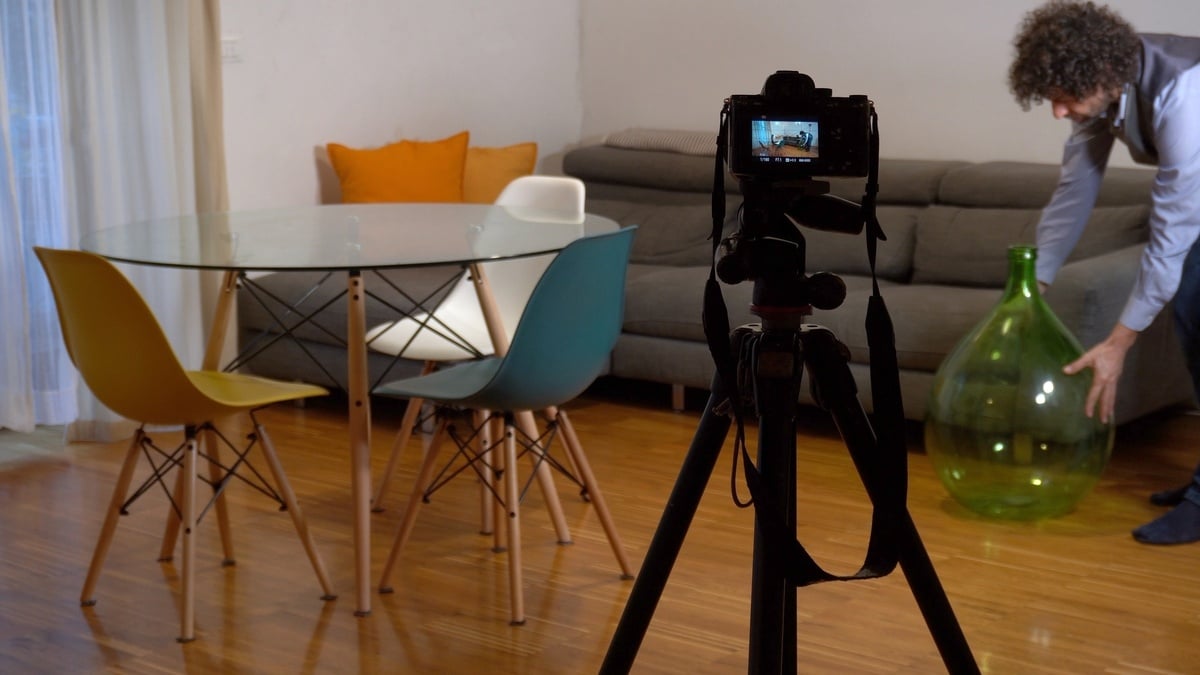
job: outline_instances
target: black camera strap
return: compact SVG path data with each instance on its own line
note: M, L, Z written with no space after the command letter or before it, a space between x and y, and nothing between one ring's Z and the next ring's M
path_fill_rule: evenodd
M872 273L873 291L866 318L877 443L872 451L849 447L854 461L873 501L871 529L865 559L859 570L851 575L835 575L823 569L790 532L779 514L785 513L765 484L746 447L737 362L731 344L729 318L716 273L716 261L723 235L725 215L725 158L727 147L728 104L722 111L715 163L712 206L713 261L705 288L702 320L707 342L723 389L729 395L725 405L735 422L735 453L731 481L732 498L740 507L755 505L756 520L771 541L786 544L788 576L798 587L826 581L863 579L885 576L895 569L899 556L898 534L902 529L907 507L907 452L905 444L905 427L892 322L880 293L875 270L878 240L887 240L876 216L879 140L877 115L871 111L871 160L865 194L861 205L866 227L868 257ZM739 456L751 498L744 503L738 496L736 473Z

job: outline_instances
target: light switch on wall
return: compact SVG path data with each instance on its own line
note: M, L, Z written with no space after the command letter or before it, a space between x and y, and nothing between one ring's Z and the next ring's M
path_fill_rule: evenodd
M221 57L223 63L238 63L242 61L240 49L240 36L223 36L221 39Z

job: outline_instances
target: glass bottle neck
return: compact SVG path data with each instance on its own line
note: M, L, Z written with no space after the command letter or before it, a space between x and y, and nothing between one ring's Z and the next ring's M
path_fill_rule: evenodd
M1008 275L1005 293L1005 298L1020 296L1031 298L1039 297L1039 289L1036 277L1036 247L1030 246L1011 246L1008 250Z

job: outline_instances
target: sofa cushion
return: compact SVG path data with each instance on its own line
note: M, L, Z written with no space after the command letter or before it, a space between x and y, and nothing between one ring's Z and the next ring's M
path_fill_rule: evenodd
M880 289L895 324L897 357L901 368L933 372L956 343L1000 299L997 289L948 288L901 284L883 280ZM705 340L701 319L704 287L708 269L699 267L668 267L631 265L627 279L626 305L623 334L696 342ZM843 306L830 310L815 310L806 322L827 327L848 347L855 363L869 362L869 351L865 325L867 306L872 291L870 277L854 275L842 275L847 287L847 298ZM753 283L721 285L731 328L761 320L749 311Z
M1018 208L1041 209L1048 203L1057 184L1059 173L1059 165L1004 161L960 165L947 171L940 185L938 201L943 204L989 208ZM1097 201L1098 206L1146 204L1154 179L1154 171L1134 168L1110 168L1106 172Z
M708 157L657 150L634 149L601 145L590 145L571 150L563 156L563 173L589 182L646 187L670 191L712 193L716 146ZM736 194L740 192L737 180L725 173L725 187L727 192Z
M968 286L999 287L1005 284L1008 269L1007 248L1013 245L1033 245L1036 240L1036 228L1042 211L1035 209L966 208L955 206L933 205L918 216L913 263L913 282L925 284L952 284ZM1103 207L1095 208L1069 260L1081 259L1144 241L1147 235L1148 205Z
M880 288L894 325L897 362L902 370L934 372L952 349L999 300L1001 292L997 289L932 286L916 284L884 283ZM814 312L809 322L828 327L848 348L855 363L870 363L865 320L871 289L869 277L843 276L848 290L846 302L838 309Z
M507 185L513 180L519 177L532 174L535 168L537 156L537 144L533 142L526 142L503 147L468 147L466 153L463 178L463 202L492 204Z
M923 205L936 201L944 177L949 171L967 166L967 162L948 160L925 160L879 159L879 192L877 198L878 203ZM830 185L830 193L858 203L862 201L866 182L866 178L833 178L828 181Z
M701 320L704 290L709 271L708 266L670 266L631 264L627 272L625 313L622 332L664 338L704 342L705 338ZM728 310L731 327L757 320L749 311L752 283L732 285L722 284L722 291Z
M619 200L590 199L586 202L588 212L612 218L622 226L635 225L639 228L635 236L630 260L635 263L694 266L708 266L712 258L712 243L709 237L712 227L712 213L710 204L653 205ZM726 201L726 223L736 215L737 201Z
M717 133L698 131L638 128L629 128L622 131L614 132L607 136L604 145L619 148L662 151L713 158L717 147Z
M639 225L631 256L631 262L664 265L707 266L711 259L712 243L709 239L711 228L711 204L653 204L627 200L594 198L589 195L587 202L588 212L612 218L622 226ZM806 243L806 272L826 271L838 273L870 274L864 236L832 232L803 227L800 231ZM881 278L904 281L910 277L918 207L885 205L878 208L877 215L887 237L878 247L877 270ZM726 200L725 232L733 232L740 199Z
M921 208L913 206L898 206L885 205L877 207L877 217L888 239L877 244L877 273L880 278L906 282L912 273L912 260L917 218ZM841 274L870 275L870 268L864 234L851 235L802 227L801 231L806 243L806 272L826 271Z
M336 143L328 143L327 150L340 184L342 201L346 203L381 202L460 202L463 196L463 176L469 133L465 131L437 141L403 140L377 148L355 149Z
M1148 225L1151 208L1147 205L1119 207L1099 207L1094 210L1080 239L1068 258L1068 262L1093 257L1129 246L1147 241L1149 232Z

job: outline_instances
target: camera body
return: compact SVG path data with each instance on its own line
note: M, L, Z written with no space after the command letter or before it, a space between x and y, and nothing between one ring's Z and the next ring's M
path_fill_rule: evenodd
M768 77L759 95L732 95L728 102L727 167L739 179L781 180L839 176L866 177L870 165L871 103L867 96L833 97L830 89L815 88L812 78L796 71L781 70Z

